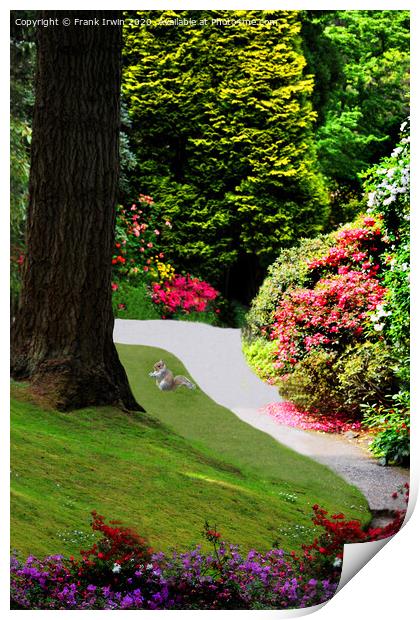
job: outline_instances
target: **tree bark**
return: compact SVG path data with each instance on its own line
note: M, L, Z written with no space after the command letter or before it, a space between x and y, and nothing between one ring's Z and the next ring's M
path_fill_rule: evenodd
M92 405L121 404L127 409L142 410L133 397L125 371L119 360L113 341L113 318L111 298L111 263L114 240L115 214L119 168L120 87L122 30L120 26L76 26L73 19L119 19L119 11L43 11L41 18L58 18L59 25L40 28L38 34L38 54L26 239L27 248L19 306L12 330L11 368L14 379L29 379L34 392L40 394L61 411ZM72 21L67 28L61 23L65 16Z

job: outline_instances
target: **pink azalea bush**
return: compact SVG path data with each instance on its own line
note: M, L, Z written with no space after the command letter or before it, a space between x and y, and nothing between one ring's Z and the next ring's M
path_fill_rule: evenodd
M373 217L362 217L362 226L345 227L337 233L337 243L322 257L308 261L308 269L314 282L313 287L289 288L282 297L275 314L274 323L271 327L270 337L278 342L275 365L281 375L287 372L313 350L319 348L334 352L342 350L346 345L365 338L368 313L374 311L383 300L386 291L378 277L380 269L377 255L383 251L384 243L381 234L380 220Z
M272 338L278 341L276 368L283 369L287 364L293 366L314 348L319 347L335 350L356 339L363 337L365 320L369 311L375 310L384 297L385 289L370 272L350 270L344 273L320 279L313 289L295 289L288 292L279 304L271 334Z
M392 351L387 347L381 332L383 308L388 295L384 277L389 268L386 258L391 243L382 214L370 214L358 216L355 221L324 237L317 244L304 240L294 251L285 252L272 267L249 313L247 330L244 334L244 351L248 361L262 379L278 387L284 399L294 404L293 415L291 405L270 406L270 412L277 421L305 428L313 428L325 431L343 431L348 420L350 424L358 422L363 414L361 404L386 401L387 395L393 393L395 381L391 370L395 365Z

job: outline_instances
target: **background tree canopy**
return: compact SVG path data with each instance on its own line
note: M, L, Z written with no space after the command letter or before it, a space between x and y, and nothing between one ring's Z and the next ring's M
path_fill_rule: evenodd
M410 46L409 11L394 11L349 10L343 11L303 11L301 17L303 21L302 33L304 54L308 64L307 69L315 78L313 103L318 115L316 130L316 145L319 164L330 188L334 192L332 210L332 225L351 218L355 213L343 214L342 205L355 191L360 191L359 173L388 153L397 140L400 125L409 113L409 52Z

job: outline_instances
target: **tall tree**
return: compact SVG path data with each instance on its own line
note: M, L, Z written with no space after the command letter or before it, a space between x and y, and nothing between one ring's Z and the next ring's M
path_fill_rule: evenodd
M173 226L167 235L167 254L178 268L183 268L208 279L230 296L249 300L255 293L266 266L272 262L282 246L291 244L300 237L313 235L321 230L328 216L328 200L316 166L311 129L315 118L310 101L314 81L303 73L305 61L300 48L300 25L297 11L168 11L142 11L135 15L147 24L140 29L127 23L125 45L125 68L123 88L133 122L132 133L139 163L138 176L140 190L152 195ZM170 25L181 19L183 26Z
M111 268L119 162L121 26L77 25L79 19L119 19L119 11L43 11L39 17L58 21L55 25L39 28L37 35L37 67L26 239L27 251L23 269L22 288L18 311L12 329L11 375L17 379L29 379L35 392L48 399L51 404L61 410L101 404L120 404L126 408L141 410L133 396L113 342L113 318L111 302ZM70 19L70 26L62 25L63 16Z

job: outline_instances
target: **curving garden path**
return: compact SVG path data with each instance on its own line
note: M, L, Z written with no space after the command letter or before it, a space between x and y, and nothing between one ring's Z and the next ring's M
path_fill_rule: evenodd
M200 323L157 320L145 321L116 319L113 339L118 343L153 346L165 349L177 356L203 391L216 402L232 411L245 422L267 433L281 443L296 451L330 467L347 481L360 489L367 499L372 512L378 516L393 509L405 507L399 495L397 500L391 498L391 494L402 484L409 481L409 470L398 467L383 467L362 447L342 436L300 430L279 424L261 410L269 403L280 401L277 389L266 384L251 371L242 354L240 329L218 328Z

